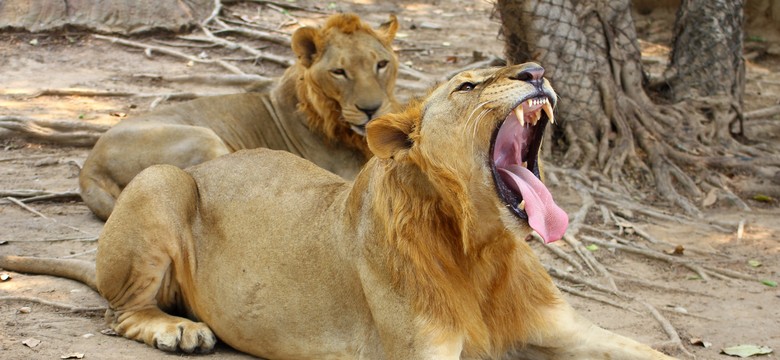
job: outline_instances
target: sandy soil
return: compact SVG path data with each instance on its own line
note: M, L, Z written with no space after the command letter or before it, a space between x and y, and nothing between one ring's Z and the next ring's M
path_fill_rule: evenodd
M0 33L0 114L112 124L121 119L115 114L133 114L148 110L153 98L59 97L28 97L41 88L84 88L159 93L187 91L206 94L236 92L242 89L157 81L133 76L152 73L170 75L225 73L223 69L212 65L196 64L157 54L149 59L141 51L109 43L75 31L53 34ZM658 308L678 331L686 348L700 359L719 359L720 348L739 344L758 344L780 350L780 290L755 281L713 279L705 282L687 268L619 251L615 252L601 248L593 254L617 276L621 290ZM355 11L371 23L380 24L390 12L398 14L402 27L395 45L402 61L429 74L441 75L470 63L474 51L501 56L502 49L497 20L491 17L493 5L479 0L458 0L436 5L432 2L383 2L359 1L338 5L336 10ZM747 200L753 211L746 212L718 203L708 209L705 217L695 222L652 222L637 213L630 220L656 237L688 249L681 258L709 266L739 271L762 279L780 281L780 213L775 202L767 204ZM0 359L53 359L76 353L90 359L162 359L191 356L165 353L135 342L101 333L106 328L101 311L74 312L28 301L0 300ZM95 237L104 225L80 202L40 202L29 204L46 219L7 201L0 202L0 254L94 259ZM33 189L51 191L77 190L78 167L90 149L30 143L19 139L0 140L0 190ZM616 299L629 308L623 309L568 294L567 299L586 316L599 325L681 356L681 352L663 345L669 337L640 302ZM87 287L73 281L44 276L34 276L1 271L12 278L0 283L0 296L33 297L80 307L104 307L104 301ZM780 62L775 58L757 58L748 69L748 111L776 103L780 89ZM229 12L260 20L267 26L289 32L297 26L291 20L314 25L326 15L294 10L288 15L252 4L231 5ZM571 213L577 210L581 201L574 190L556 186L553 190L557 200ZM280 74L283 69L275 64L245 62L233 62L246 71L271 76ZM252 358L221 345L214 354L196 357L227 359ZM544 262L563 269L567 266L538 244L534 247ZM158 35L134 38L154 45L156 40L178 42L174 36ZM664 27L649 18L640 23L651 34ZM780 138L776 125L760 135L769 140ZM264 50L290 56L290 50L271 44ZM624 278L645 280L666 288L651 287L619 279ZM708 348L688 344L695 337L713 344ZM226 50L203 48L211 56L232 54ZM743 237L737 237L737 224L744 220ZM402 98L415 94L414 90L400 89ZM327 10L327 3L298 1L302 4L320 5ZM662 250L672 249L666 245L647 245ZM749 260L759 261L761 266L749 266ZM601 219L593 218L592 224L601 225ZM563 242L550 245L567 248Z

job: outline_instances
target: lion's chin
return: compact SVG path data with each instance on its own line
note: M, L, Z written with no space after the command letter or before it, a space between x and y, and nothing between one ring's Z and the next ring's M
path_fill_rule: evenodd
M535 97L523 101L512 110L494 134L491 146L491 168L498 196L515 216L524 221L548 243L560 239L568 226L568 216L554 201L549 191L540 179L538 156L546 124L553 119L551 106L547 97Z
M358 125L350 124L350 129L354 132L361 136L365 137L366 135L366 125L369 123L363 123L365 124Z

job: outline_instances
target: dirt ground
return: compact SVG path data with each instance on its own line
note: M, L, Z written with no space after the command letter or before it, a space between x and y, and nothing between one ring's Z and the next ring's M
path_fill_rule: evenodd
M140 74L181 75L226 73L223 68L207 64L190 64L180 59L158 54L148 57L140 50L112 44L82 32L70 31L53 34L0 33L0 114L112 124L126 114L130 116L148 110L154 97L29 96L43 88L82 88L153 93L189 92L212 94L242 91L237 87L168 82L136 76ZM699 359L725 358L720 348L741 344L763 345L780 351L780 290L757 281L712 279L704 282L686 267L602 247L592 253L616 275L621 290L656 307L679 333L685 348ZM385 21L389 13L397 14L402 24L395 45L402 62L430 75L442 75L468 64L477 52L486 55L503 55L498 20L492 17L492 4L481 0L431 1L363 1L333 3L298 0L296 4L331 11L355 11L373 25ZM709 266L743 272L761 280L780 281L780 212L777 198L766 204L748 199L749 212L719 202L708 208L704 217L695 221L658 221L637 214L629 220L655 237L689 249L679 258ZM0 299L0 359L52 359L81 354L87 359L167 359L177 357L232 359L252 358L222 345L211 355L166 354L142 344L101 333L106 328L101 311L90 310L77 312L29 301ZM0 199L0 254L75 258L94 260L95 240L103 225L80 201L35 202L28 205L45 218L10 202ZM89 149L39 144L15 138L0 140L0 192L27 189L57 192L78 190L77 175ZM572 305L600 326L631 337L683 358L684 354L665 343L670 339L645 306L629 299L615 300L629 307L624 309L565 293ZM0 283L0 297L33 297L84 308L105 306L105 302L87 287L73 281L44 276L32 276L0 270L12 278ZM746 106L748 111L777 104L780 92L780 58L757 57L748 65ZM316 24L327 15L309 11L281 12L252 2L228 6L227 13L288 33L298 26ZM643 47L663 52L661 32L670 30L663 24L647 16L637 21L646 37ZM580 198L574 190L560 186L551 189L558 202L572 214L580 207ZM232 61L246 72L272 76L281 74L283 68L275 64ZM775 117L761 134L763 140L778 142L780 118ZM133 38L151 44L180 42L175 36L161 34ZM540 245L533 245L544 262L563 269L567 266ZM190 49L181 50L206 56L229 56L231 51L214 48ZM265 43L263 50L290 56L289 49ZM403 99L420 92L402 88L398 91ZM711 343L709 348L689 344L692 338ZM661 55L647 54L647 64L656 64ZM622 279L640 279L663 287L645 285ZM551 245L570 251L562 241ZM744 221L744 231L738 235L739 222ZM669 250L665 245L653 245L655 249ZM674 217L675 208L664 211ZM602 220L593 218L594 226Z

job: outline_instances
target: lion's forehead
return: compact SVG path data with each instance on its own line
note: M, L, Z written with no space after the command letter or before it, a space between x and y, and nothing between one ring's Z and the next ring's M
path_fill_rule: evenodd
M459 84L465 82L469 82L480 83L485 81L496 75L497 69L493 68L489 68L485 69L478 69L465 71L458 74L450 80L450 84Z
M373 34L365 32L356 32L351 34L335 33L330 36L325 47L324 60L337 61L346 64L354 62L374 62L381 59L387 60L391 60L393 54L392 49L387 47L384 43Z

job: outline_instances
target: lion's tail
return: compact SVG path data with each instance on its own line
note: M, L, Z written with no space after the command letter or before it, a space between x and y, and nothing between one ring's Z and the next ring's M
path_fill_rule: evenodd
M0 256L0 268L12 271L26 273L57 276L66 278L81 282L93 289L97 292L95 263L90 261L71 259L43 258L11 256Z

